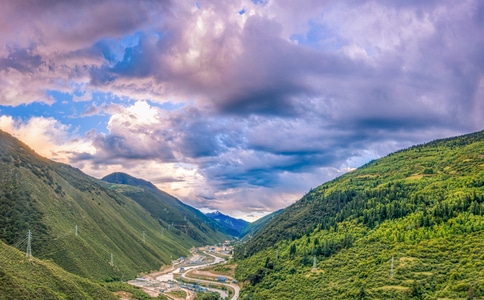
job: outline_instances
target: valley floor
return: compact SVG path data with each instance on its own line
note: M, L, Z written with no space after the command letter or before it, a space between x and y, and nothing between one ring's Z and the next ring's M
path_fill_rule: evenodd
M235 279L228 276L222 276L202 269L208 267L225 263L225 254L221 254L211 250L211 252L203 251L205 249L209 249L212 247L206 247L192 251L190 256L186 258L181 258L173 262L172 266L162 271L148 274L144 276L128 282L130 284L141 288L152 297L156 297L161 294L171 299L194 299L197 292L216 292L224 299L231 296L230 300L238 300L240 289L235 283ZM178 298L171 295L174 291L184 291L186 294L186 298Z

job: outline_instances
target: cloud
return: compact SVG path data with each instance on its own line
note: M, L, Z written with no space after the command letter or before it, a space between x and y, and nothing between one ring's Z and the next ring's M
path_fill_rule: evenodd
M15 137L25 142L35 151L39 154L57 161L64 162L68 162L71 158L71 153L86 152L94 151L90 143L82 139L78 139L72 136L72 132L68 126L63 124L52 118L34 117L25 122L20 119L15 119L9 116L0 115L0 129L9 132Z
M367 161L413 144L478 130L484 128L484 63L482 56L484 41L482 32L484 6L481 1L336 1L236 1L222 2L120 1L107 0L75 2L38 1L27 5L21 1L6 3L0 14L0 92L0 104L21 110L33 102L53 103L59 101L52 90L86 106L70 117L88 120L103 116L107 121L106 129L81 131L66 119L44 118L41 113L22 120L3 115L1 124L36 148L45 143L45 155L74 164L90 174L100 177L111 171L125 171L152 181L197 207L242 212L275 210L292 202L309 189Z

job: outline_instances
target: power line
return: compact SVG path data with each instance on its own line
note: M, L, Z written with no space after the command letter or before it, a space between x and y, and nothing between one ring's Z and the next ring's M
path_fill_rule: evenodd
M9 245L5 244L5 247L0 247L0 256L1 258L7 260L5 261L10 261L15 257L17 256L16 252L8 249L11 247L17 250L18 250L25 247L27 243L27 238L24 237L20 239L17 242L12 245Z

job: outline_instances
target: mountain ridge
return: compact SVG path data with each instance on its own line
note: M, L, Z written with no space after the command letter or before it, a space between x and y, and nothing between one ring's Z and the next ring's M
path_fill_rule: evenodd
M150 182L143 179L136 178L128 174L121 172L116 172L103 177L102 180L107 183L116 184L108 187L117 191L135 201L151 214L165 230L177 230L194 239L198 246L217 243L229 238L224 229L201 212L196 209L184 203L175 197L159 189ZM138 190L128 188L128 186L138 188Z

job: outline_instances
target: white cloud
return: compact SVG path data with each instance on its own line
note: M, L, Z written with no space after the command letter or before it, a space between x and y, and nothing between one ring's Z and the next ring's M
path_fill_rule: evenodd
M15 120L12 116L1 115L0 118L0 128L9 133L23 142L33 149L39 154L60 162L68 163L73 153L81 152L92 153L94 149L88 141L71 137L72 132L69 126L61 123L53 118L33 117L25 121L19 119Z

